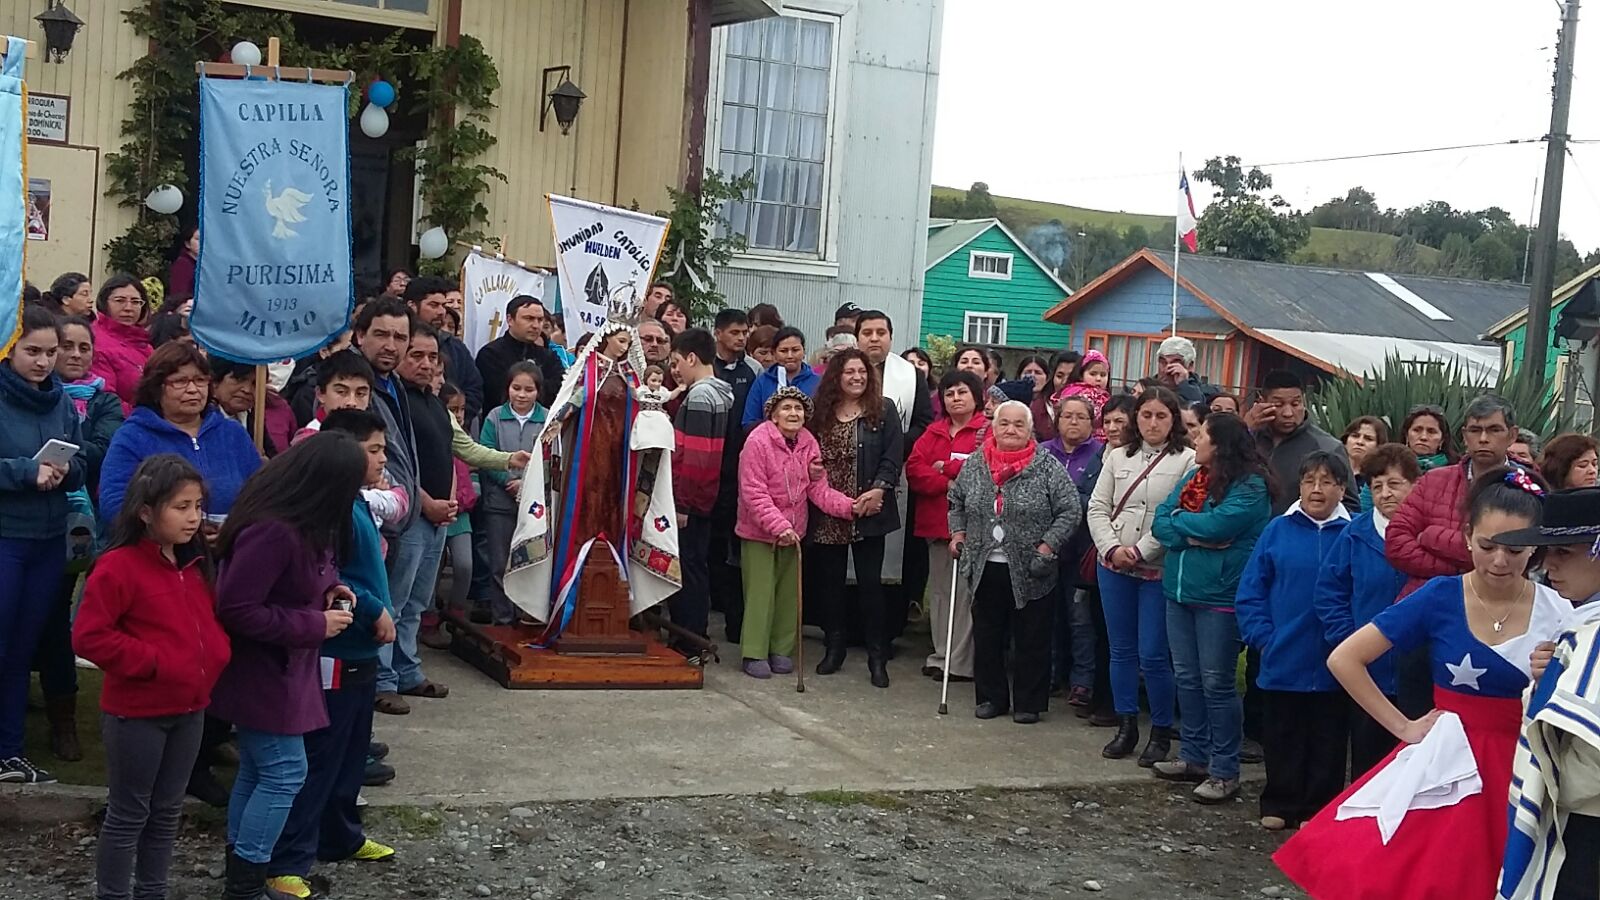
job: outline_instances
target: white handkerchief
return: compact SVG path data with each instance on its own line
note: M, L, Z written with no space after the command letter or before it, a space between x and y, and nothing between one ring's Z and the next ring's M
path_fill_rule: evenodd
M1407 747L1337 809L1335 819L1342 820L1365 816L1376 817L1383 843L1388 844L1409 810L1447 807L1482 791L1482 783L1474 757L1458 714L1444 712L1422 742Z

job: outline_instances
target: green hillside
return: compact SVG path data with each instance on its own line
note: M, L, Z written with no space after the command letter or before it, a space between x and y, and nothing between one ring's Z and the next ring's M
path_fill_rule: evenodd
M1029 228L1057 219L1065 224L1088 226L1108 226L1120 232L1135 225L1143 226L1157 241L1172 233L1174 217L1091 209L1042 201L994 195L1001 219L1021 236ZM1374 232L1312 228L1310 242L1295 257L1296 262L1314 261L1327 263L1339 259L1374 259L1384 254L1399 240L1396 236ZM934 186L931 191L935 197L963 198L965 189ZM1420 245L1417 249L1419 262L1435 263L1440 251Z

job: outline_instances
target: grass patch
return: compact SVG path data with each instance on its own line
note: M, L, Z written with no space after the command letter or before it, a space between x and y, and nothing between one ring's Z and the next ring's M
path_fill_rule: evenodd
M104 673L94 669L77 669L78 688L76 721L83 758L80 762L66 762L56 759L49 751L50 726L43 708L29 709L25 718L24 753L30 760L50 771L61 783L100 786L106 785L106 756L101 737L99 701ZM42 696L35 681L30 688L32 702L42 707Z
M908 804L894 795L882 792L860 791L849 791L841 789L808 792L802 795L805 799L822 805L838 807L865 806L886 810L899 810L907 808Z
M425 808L409 806L399 806L377 807L367 807L363 815L368 817L370 825L384 833L400 831L419 837L426 838L436 837L443 832L443 814L436 808Z

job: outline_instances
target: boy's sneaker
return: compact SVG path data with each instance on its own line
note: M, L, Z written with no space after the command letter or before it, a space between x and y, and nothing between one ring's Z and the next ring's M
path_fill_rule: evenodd
M27 759L19 756L0 761L0 782L31 784L41 784L56 783L56 777L47 771L37 766Z
M1181 759L1156 761L1152 766L1152 770L1156 777L1164 780L1182 782L1201 783L1206 781L1209 777L1209 773L1206 767L1196 765ZM1234 788L1237 790L1237 781Z
M356 808L362 808L368 806L368 802L362 794L358 793L355 803Z
M396 854L395 849L370 839L364 839L363 845L348 859L359 861L371 862L388 860Z
M368 752L368 757L373 760L383 761L390 753L390 747L385 743L377 741L369 741Z
M1077 708L1086 708L1090 705L1092 698L1092 693L1089 687L1082 685L1073 685L1070 689L1067 700L1068 705Z
M1240 779L1223 779L1215 777L1209 777L1193 790L1192 795L1195 802L1209 805L1223 803L1236 797L1240 789Z
M304 900L311 897L312 891L310 884L307 880L298 876L286 875L269 877L266 883L268 888L286 896L297 898Z
M397 773L395 768L381 761L373 759L369 756L365 767L363 779L363 786L374 787L387 785L395 779Z

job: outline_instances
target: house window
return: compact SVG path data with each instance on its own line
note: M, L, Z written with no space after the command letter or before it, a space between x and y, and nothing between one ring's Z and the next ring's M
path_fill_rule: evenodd
M717 127L713 130L719 171L731 176L752 173L756 184L749 201L728 204L729 231L745 236L749 250L763 254L788 254L822 258L827 244L829 182L840 17L793 11L781 16L727 26L724 31Z
M969 255L969 277L1003 280L1011 280L1013 254L989 252L974 250Z
M1005 345L1007 336L1008 314L1000 313L982 313L969 311L964 314L964 343L987 345Z
M1111 384L1115 388L1133 385L1141 379L1155 374L1159 345L1169 334L1124 334L1092 331L1085 333L1085 348L1105 354L1109 363ZM1194 371L1204 380L1220 386L1237 386L1240 360L1233 350L1233 342L1216 340L1216 335L1186 334L1196 344L1197 356Z

